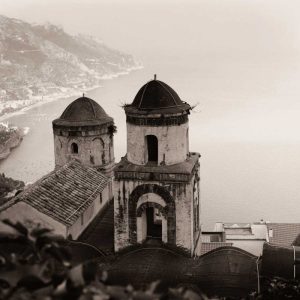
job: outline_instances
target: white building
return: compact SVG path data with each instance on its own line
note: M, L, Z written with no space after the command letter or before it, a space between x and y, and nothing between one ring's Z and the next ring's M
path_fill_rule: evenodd
M0 207L0 220L8 219L14 222L18 221L30 227L36 226L50 228L57 234L75 239L80 235L97 214L107 203L109 199L109 178L92 168L83 165L77 161L71 161L60 168L56 169L25 189L25 190L11 200ZM6 226L0 221L0 229L6 230Z
M224 242L231 243L235 247L240 248L253 254L259 257L262 253L263 247L264 242L268 242L268 235L267 224L264 222L259 222L255 223L215 223L215 232L223 232L226 234L224 235L225 239Z

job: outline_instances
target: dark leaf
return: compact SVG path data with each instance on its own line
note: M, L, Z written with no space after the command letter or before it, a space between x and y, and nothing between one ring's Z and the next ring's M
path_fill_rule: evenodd
M23 278L18 282L17 286L20 287L25 287L27 290L32 291L45 287L45 283L39 278L36 276L30 275L28 276Z
M44 228L35 228L31 231L30 235L31 233L31 236L36 237L36 238L40 236L42 236L53 231L52 229Z
M16 230L16 231L25 236L29 235L28 234L28 230L24 225L19 222L15 223L15 224L8 219L5 219L1 221L3 222L3 223L10 226Z
M2 289L6 289L10 288L10 286L9 282L1 278L0 279L0 288Z
M38 238L37 236L36 242L36 246L38 250L40 250L44 248L45 247L53 246L52 245L52 239L48 236L39 236Z
M97 272L97 264L94 263L96 262L88 262L83 265L82 274L86 284L89 284L90 282L95 280Z

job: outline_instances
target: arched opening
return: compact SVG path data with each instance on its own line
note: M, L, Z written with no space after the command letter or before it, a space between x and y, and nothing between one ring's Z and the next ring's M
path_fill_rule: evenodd
M130 243L133 244L145 240L148 234L151 235L156 234L161 222L161 227L160 231L162 236L161 239L164 243L176 244L176 222L175 203L173 198L165 188L155 184L146 184L144 185L140 185L135 188L130 195L129 200L129 217L129 235ZM151 218L151 210L148 211L148 219L147 216L147 212L146 208L150 208L151 206L154 210L153 214ZM157 226L152 227L148 233L147 222L149 222L150 228L152 224ZM154 215L158 211L160 215ZM157 197L153 197L154 193ZM161 197L161 200L157 199Z
M146 136L147 150L148 158L148 162L152 162L157 163L158 161L158 140L156 136L152 135L148 135Z
M141 203L138 208L136 213L137 221L136 226L137 238L137 242L140 243L146 240L154 240L162 242L168 242L168 237L167 210L167 206L163 206L157 202L143 202L148 198L147 195L151 197L150 201L153 200L157 200L160 196L150 193L151 194L146 194L140 197L138 203ZM161 198L159 202L165 202Z
M78 147L77 143L72 143L71 146L71 153L76 154L78 154Z
M147 207L146 210L147 230L147 239L155 239L162 240L162 217L158 209L153 207Z

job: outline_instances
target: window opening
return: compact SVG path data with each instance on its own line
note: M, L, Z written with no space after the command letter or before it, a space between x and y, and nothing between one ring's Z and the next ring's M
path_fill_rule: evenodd
M78 154L78 145L76 143L72 143L71 146L71 152L74 154Z
M146 138L147 143L148 157L148 162L158 162L158 141L156 136L152 135L147 135Z

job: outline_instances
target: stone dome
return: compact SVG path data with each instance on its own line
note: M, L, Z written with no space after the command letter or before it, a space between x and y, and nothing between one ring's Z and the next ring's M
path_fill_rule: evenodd
M59 118L53 121L53 124L57 125L68 126L84 126L99 125L111 122L114 120L107 115L103 108L99 104L93 100L87 97L83 96L75 100L70 104L67 107Z
M155 79L150 81L140 88L132 103L129 107L142 111L161 111L161 110L165 113L173 113L182 112L190 108L189 104L182 101L178 95L170 86L163 82Z

